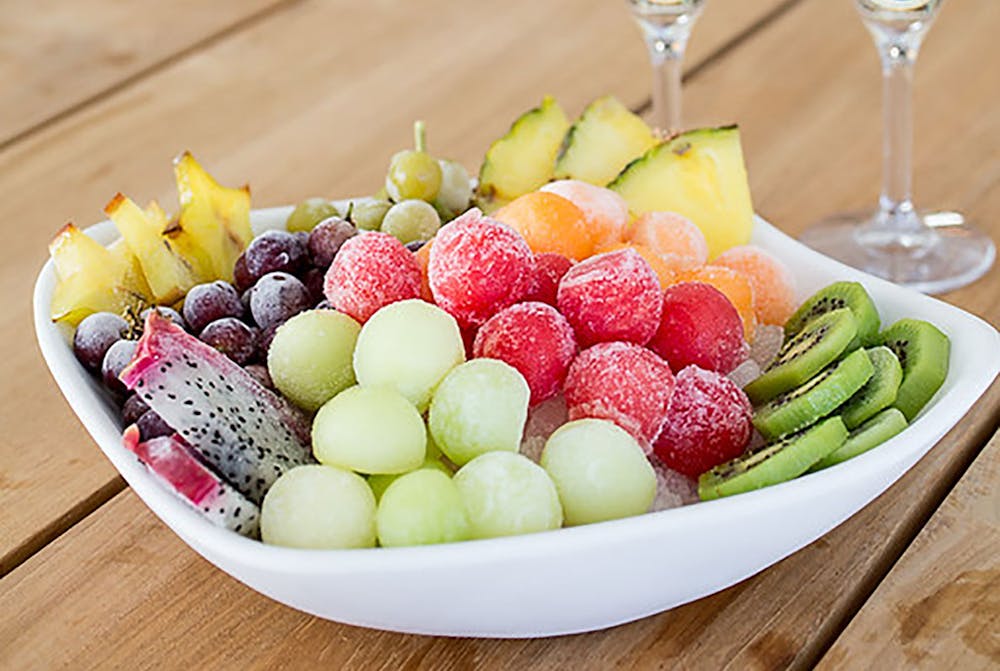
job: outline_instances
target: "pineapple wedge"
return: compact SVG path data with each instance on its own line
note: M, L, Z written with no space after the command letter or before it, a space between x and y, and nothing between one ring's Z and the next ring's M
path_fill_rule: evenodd
M648 125L613 96L605 96L592 102L568 131L555 166L554 175L556 179L577 179L601 186L606 185L633 159L643 154L656 144L656 138Z
M687 217L702 230L708 243L710 259L731 247L749 242L753 221L753 209L738 127L728 127L693 130L662 142L628 165L607 187L617 192L626 200L633 215L654 211L672 211Z
M178 246L197 258L197 262L206 270L210 269L212 278L232 281L235 261L253 238L249 220L250 196L249 187L229 188L220 186L202 167L189 152L185 152L174 160L175 173L181 209L176 226L170 227L167 235L174 238L182 233L190 238L190 245L185 241L178 241Z
M546 95L540 106L522 114L512 125L509 131L491 145L486 154L479 175L479 183L475 197L476 204L486 213L490 213L519 196L538 189L552 178L556 158L563 139L570 125L564 111L553 97Z

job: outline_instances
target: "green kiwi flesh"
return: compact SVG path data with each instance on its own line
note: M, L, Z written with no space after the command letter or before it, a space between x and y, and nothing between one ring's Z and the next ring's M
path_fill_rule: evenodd
M884 409L892 405L896 398L903 374L902 368L895 354L888 347L878 346L865 350L874 367L874 374L862 388L844 404L839 413L848 429L854 429Z
M857 327L852 311L846 307L825 313L809 322L792 338L787 341L764 373L743 388L753 404L760 404L804 383L842 354L856 337Z
M700 476L698 484L699 499L708 500L743 493L796 478L816 463L841 446L849 433L839 416L834 416L804 430L713 468Z
M833 412L865 385L874 373L874 367L865 350L856 350L840 361L830 365L804 384L779 395L767 403L755 409L752 421L755 427L766 439L773 440L785 435L799 431Z
M902 380L893 405L901 411L907 420L911 421L940 388L946 378L949 366L950 342L947 336L929 322L913 319L901 319L879 335L879 342L893 351L900 363L902 370Z
M902 431L907 427L907 421L902 412L895 408L887 408L869 419L851 432L842 446L816 463L810 470L814 471L822 469L847 460L865 452L888 440Z
M834 310L846 308L851 310L857 322L857 336L847 349L852 350L858 347L873 344L877 337L880 326L880 317L873 301L862 285L856 282L841 281L831 284L815 293L803 303L784 325L786 337L790 338L801 331L809 322L821 315Z

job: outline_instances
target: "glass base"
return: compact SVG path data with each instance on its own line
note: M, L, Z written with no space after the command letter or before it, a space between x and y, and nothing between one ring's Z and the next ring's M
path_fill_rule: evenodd
M917 213L921 227L899 232L886 225L880 213L876 211L835 215L816 224L800 236L800 241L812 248L855 268L925 293L943 293L967 285L982 276L993 264L996 253L994 243L990 238L964 222L962 215L954 212Z

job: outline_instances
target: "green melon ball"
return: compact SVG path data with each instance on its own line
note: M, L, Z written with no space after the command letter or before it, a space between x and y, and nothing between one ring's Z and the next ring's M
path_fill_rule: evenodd
M335 395L356 383L353 365L353 355L361 326L354 320L345 314L332 310L312 310L296 315L278 328L270 347L267 359L268 371L276 388L297 405L311 412L316 410Z
M387 488L394 482L405 474L377 474L369 476L368 483L377 501L379 501ZM450 477L452 473L451 469L443 462L437 458L428 457L418 470L423 470L425 469L438 471Z
M321 465L303 465L291 469L277 479L267 493L262 504L260 524L262 540L269 544L298 548L327 549L374 547L376 538L376 504L373 494L364 479L356 474L336 467Z
M395 204L385 215L381 224L381 230L392 235L405 244L412 242L429 240L435 236L441 225L441 217L432 205L422 200L405 200Z
M427 302L415 299L393 303L378 310L362 327L354 353L354 367L359 383L365 386L390 386L407 398L422 412L427 409L433 391L449 371L465 360L465 350L460 331L455 319L443 310Z
M516 369L499 360L482 358L473 360L454 368L442 381L435 392L430 406L429 427L434 440L443 453L456 465L463 465L479 455L492 451L518 452L526 419L530 392L527 383Z
M354 386L340 393L320 408L313 421L312 432L313 452L318 462L369 474L383 474L404 473L418 468L425 461L426 445L425 427L421 416L408 400L390 388Z
M340 215L338 209L326 199L318 197L313 197L300 202L294 209L286 221L286 229L290 232L310 232L319 222L331 217Z
M506 452L488 452L470 461L457 472L453 480L461 495L471 526L473 538L487 538L530 533L559 528L562 523L562 511L555 486L545 470L522 455Z
M386 490L380 500L376 515L377 535L382 546L391 547L453 542L470 538L470 528L462 499L456 486L449 475L431 468L423 468L398 477Z
M648 512L656 493L656 474L641 448L632 436L612 422L598 419L581 419L564 424L550 436L543 450L540 463L555 483L567 524L576 525L621 518Z

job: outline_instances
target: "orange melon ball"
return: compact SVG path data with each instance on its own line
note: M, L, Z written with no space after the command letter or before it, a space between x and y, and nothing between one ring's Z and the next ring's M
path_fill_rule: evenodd
M537 191L519 197L493 214L493 218L515 229L525 240L534 253L556 253L577 261L584 259L592 254L594 247L593 239L588 231L586 218L581 210L567 199L553 193Z
M433 238L419 248L414 254L416 260L420 269L421 275L421 280L420 297L425 301L432 303L434 302L432 293L429 286L428 273L429 258L431 247L433 242Z
M628 229L625 237L626 241L645 246L664 257L666 263L677 270L697 267L705 264L708 259L708 244L702 231L688 219L678 214L670 212L649 212L639 216Z
M796 309L794 282L791 272L781 261L762 249L753 245L745 245L732 248L724 252L713 261L714 265L724 266L741 273L750 281L753 289L756 316L763 324L783 325Z
M701 282L712 285L727 297L734 306L739 314L743 323L745 339L751 342L757 325L757 320L754 304L754 294L752 285L749 279L741 273L727 267L712 265L708 265L684 271L677 274L679 282Z
M543 186L540 190L562 196L578 207L584 214L591 237L596 248L622 241L629 222L628 204L620 195L609 189L578 180L567 179L554 181Z
M614 251L625 248L632 248L643 257L657 275L661 288L664 289L677 283L677 277L674 271L660 256L650 249L642 245L620 242L600 248L596 253L601 254Z

